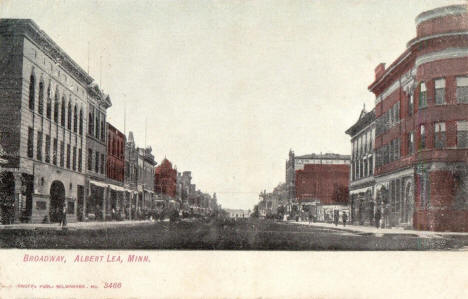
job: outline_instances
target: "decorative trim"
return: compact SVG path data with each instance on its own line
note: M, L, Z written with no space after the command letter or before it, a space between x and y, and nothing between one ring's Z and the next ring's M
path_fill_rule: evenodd
M423 22L433 19L442 17L450 15L459 15L466 14L467 12L467 7L464 5L452 5L450 6L442 7L427 11L420 14L415 18L416 25L418 25Z
M417 68L423 64L435 61L446 59L461 58L468 57L468 48L449 48L444 50L427 54L416 58L415 64L415 68Z

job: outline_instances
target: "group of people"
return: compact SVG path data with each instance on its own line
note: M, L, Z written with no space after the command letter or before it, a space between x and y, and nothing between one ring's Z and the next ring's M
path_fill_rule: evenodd
M334 216L334 222L335 226L337 226L339 222L339 211L335 211ZM342 214L342 220L343 226L347 226L346 225L348 218L347 214L348 213L344 212Z

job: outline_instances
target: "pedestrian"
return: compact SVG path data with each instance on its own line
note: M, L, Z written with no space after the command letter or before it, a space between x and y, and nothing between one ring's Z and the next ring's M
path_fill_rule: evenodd
M342 219L344 228L346 225L347 220L347 216L346 212L343 212Z
M376 228L379 228L380 226L381 213L379 208L377 208L375 215L375 222Z
M334 213L334 222L335 226L337 226L339 221L339 213L340 212L336 211Z
M66 214L66 207L64 204L62 211L62 218L61 225L62 227L66 227L67 223Z

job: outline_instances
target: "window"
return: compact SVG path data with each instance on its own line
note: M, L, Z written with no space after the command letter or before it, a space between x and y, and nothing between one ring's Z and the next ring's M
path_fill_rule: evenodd
M468 77L457 77L456 80L457 87L456 90L456 94L457 102L460 103L468 103Z
M88 134L91 135L95 135L93 134L94 130L94 107L92 106L89 107L88 125Z
M468 148L468 121L457 121L456 126L457 124L457 147L460 148Z
M44 92L44 83L41 81L39 84L39 93L38 97L39 97L38 109L38 113L42 115L43 113L43 108L44 102L43 104Z
M49 119L51 119L51 111L52 107L51 98L50 83L47 89L47 98L46 113L46 117Z
M75 170L76 170L76 162L77 148L75 147L73 147L72 158L72 169Z
M75 104L73 116L73 131L76 133L78 130L78 118L77 105Z
M54 122L57 123L58 123L59 104L59 99L58 88L55 93L54 100Z
M78 171L81 172L82 170L82 151L81 147L78 151Z
M71 99L68 103L67 116L67 127L70 131L72 128L72 108Z
M28 136L27 151L27 155L29 158L33 158L34 135L34 131L33 128L28 128Z
M445 79L438 79L436 80L435 81L435 101L436 105L446 104L445 103Z
M92 149L88 149L88 160L87 158L88 166L88 170L91 171L92 169L92 167L93 153Z
M414 98L412 93L409 97L408 102L408 116L412 116L413 115L414 105Z
M98 110L96 110L95 121L95 129L94 136L99 139L100 139L99 133L100 135L100 129L99 124L100 126L100 119L99 121L100 114Z
M45 161L46 163L50 163L50 142L51 140L49 135L46 135L45 142Z
M60 167L64 167L64 144L61 140L60 145Z
M29 88L29 109L34 110L35 98L35 78L33 74L32 73L30 77Z
M57 160L58 144L58 140L55 138L54 137L53 144L53 158L52 160L54 165L57 165Z
M443 122L438 122L440 123L435 123L435 127L434 142L436 148L439 149L444 148L446 145L446 132L445 123Z
M103 175L104 173L104 163L105 161L104 154L101 154L101 160L100 171Z
M419 102L419 107L426 107L427 105L427 95L426 86L424 82L421 82L420 85Z
M71 153L71 148L70 144L67 144L67 153L66 168L70 169L70 165Z
M430 201L430 186L429 175L427 171L422 171L424 172L420 175L419 176L419 184L421 200L421 207L426 209L429 205Z
M101 140L104 141L105 141L105 116L103 113L101 116Z
M412 132L408 133L407 139L408 143L407 148L409 156L410 155L414 153L414 134L415 133Z
M66 108L65 101L65 97L62 97L62 101L61 114L61 125L65 127L65 116Z
M369 175L373 175L373 156L370 156L369 161Z
M420 128L420 144L419 148L421 149L424 149L426 146L426 134L424 125L421 125Z
M36 156L37 160L42 160L42 132L38 132L37 135L37 147Z
M79 134L82 135L83 133L83 113L82 109L80 109L79 116Z
M99 165L100 167L99 160L99 152L95 152L95 172L98 173L99 173Z

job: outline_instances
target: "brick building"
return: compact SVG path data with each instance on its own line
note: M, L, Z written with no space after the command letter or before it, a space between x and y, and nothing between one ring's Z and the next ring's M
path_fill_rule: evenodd
M345 133L350 135L352 148L350 174L350 183L349 190L350 196L351 222L358 224L374 225L375 203L375 180L374 176L375 160L374 148L375 134L375 111L366 112L364 108L360 114L358 121L351 126Z
M416 17L416 37L408 42L406 50L387 68L381 63L375 70L375 80L368 88L376 95L376 135L375 139L376 161L375 177L376 183L376 208L382 210L385 226L406 226L424 230L435 230L468 231L468 225L468 40L468 20L467 7L463 5L453 5L424 12Z
M0 144L4 151L1 158L7 162L2 165L0 192L0 216L3 223L20 222L60 222L62 210L65 208L69 221L76 221L79 210L77 206L83 207L86 181L86 135L88 102L87 98L88 88L94 80L63 51L60 47L31 20L23 19L0 19L0 103Z
M177 171L177 170L172 167L172 163L167 159L165 158L158 167L155 168L155 192L158 194L162 194L167 196L173 199L176 197Z
M108 209L112 219L129 219L129 199L127 195L127 191L124 187L125 165L125 149L126 139L125 135L111 124L106 122L107 132L107 149L106 172L107 179L109 186L109 200Z

